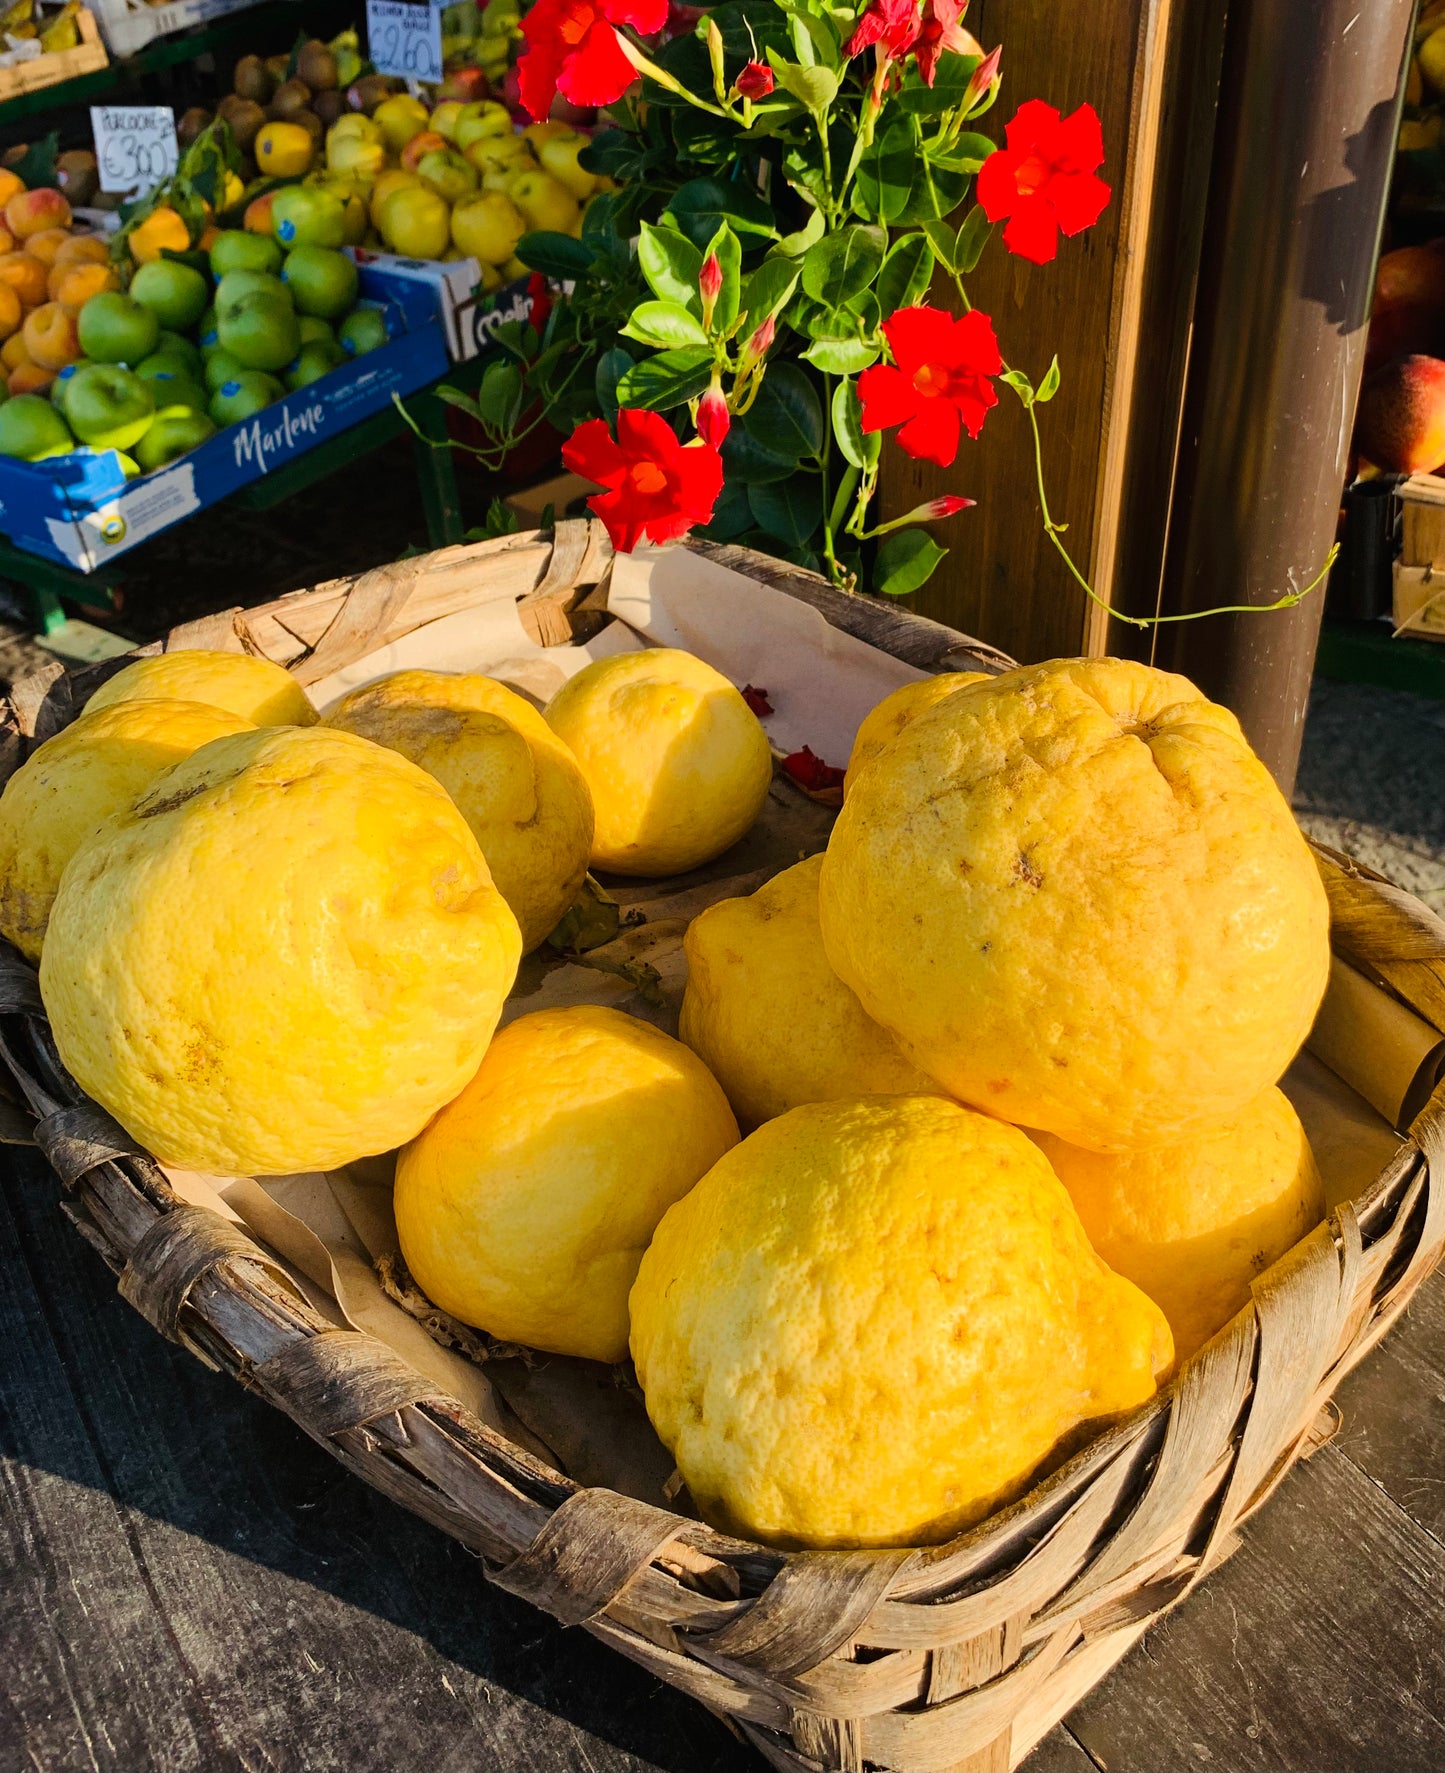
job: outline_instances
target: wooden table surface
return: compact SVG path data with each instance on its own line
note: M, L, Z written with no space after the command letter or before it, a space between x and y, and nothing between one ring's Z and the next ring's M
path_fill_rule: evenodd
M486 1585L472 1556L354 1480L281 1415L161 1339L116 1295L112 1277L59 1212L56 1185L34 1152L9 1146L0 1162L0 1773L381 1770L403 1773L762 1773L763 1763L695 1705L597 1644ZM1032 1773L1189 1769L1220 1773L1371 1773L1445 1769L1445 1273L1340 1393L1342 1428L1246 1529L1242 1549L1142 1643L1025 1763Z

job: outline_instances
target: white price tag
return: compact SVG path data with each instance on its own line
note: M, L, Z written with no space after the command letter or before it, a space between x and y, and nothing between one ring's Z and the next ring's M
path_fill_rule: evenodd
M92 106L91 111L94 147L99 169L101 191L114 194L145 193L175 173L179 156L173 109L165 106Z
M426 83L438 83L443 78L440 11L431 5L410 0L366 0L368 54L378 73Z

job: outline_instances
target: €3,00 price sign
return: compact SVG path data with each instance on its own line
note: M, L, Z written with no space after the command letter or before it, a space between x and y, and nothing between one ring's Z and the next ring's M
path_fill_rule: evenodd
M114 194L145 193L175 173L179 158L173 109L161 106L95 106L90 109L101 191Z
M370 59L378 73L420 82L437 83L443 78L440 10L422 0L366 0L367 36Z

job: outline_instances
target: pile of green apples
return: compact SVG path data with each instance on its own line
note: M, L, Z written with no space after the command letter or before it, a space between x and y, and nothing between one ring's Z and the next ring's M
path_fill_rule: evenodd
M76 453L118 452L127 477L158 469L204 442L221 428L249 418L286 394L307 386L349 361L388 342L387 315L379 304L357 300L358 269L345 252L298 237L288 250L272 236L237 229L216 233L208 253L209 274L187 259L165 256L137 267L127 291L107 290L91 296L79 310L75 326L78 356L58 373L47 394L19 394L0 405L0 454L31 461Z

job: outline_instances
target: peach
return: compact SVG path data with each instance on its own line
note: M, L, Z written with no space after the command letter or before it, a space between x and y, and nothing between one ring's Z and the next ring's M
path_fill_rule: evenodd
M243 221L243 230L269 236L272 232L271 205L276 192L272 190L257 197L248 204L244 212Z
M10 284L16 291L24 307L28 309L37 306L46 300L48 269L43 262L24 250L17 250L0 256L0 281Z
M10 372L7 385L10 395L45 392L55 380L55 372L41 367L31 362L21 364Z
M56 227L44 229L28 238L25 243L25 249L40 259L49 267L53 267L60 247L70 238L68 230Z
M31 311L24 321L23 334L32 362L43 369L56 371L79 359L83 354L79 338L76 314L57 301L51 301Z
M93 294L120 288L119 276L110 265L98 263L60 263L53 267L48 278L47 291L50 300L77 311Z
M56 252L53 265L91 262L105 264L110 263L110 253L108 243L101 235L93 233L68 234Z
M17 293L8 285L0 284L0 339L6 340L17 334L23 319L23 310Z
M1445 239L1399 249L1383 254L1379 262L1366 350L1366 376L1401 354L1417 353L1434 354L1445 348Z
M23 192L26 188L23 181L14 171L4 166L0 171L0 210L8 203L11 197Z
M1379 469L1393 473L1430 473L1445 463L1445 361L1416 353L1396 359L1370 379L1361 393L1356 421L1355 442L1360 454Z
M41 187L33 190L22 190L11 196L5 206L5 223L10 232L22 241L44 231L69 228L72 218L69 202L60 191L49 187Z
M23 339L23 330L18 327L0 348L0 362L6 375L20 365L31 361L29 352Z
M435 130L425 130L411 138L402 149L399 157L401 168L414 173L419 162L424 155L436 149L446 149L449 145L445 137Z
M0 254L7 253L16 249L17 245L15 238L7 229L0 225Z

